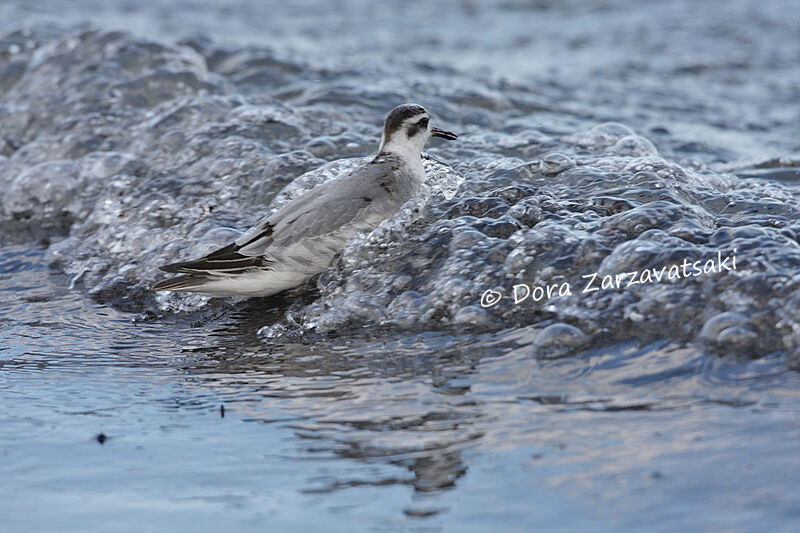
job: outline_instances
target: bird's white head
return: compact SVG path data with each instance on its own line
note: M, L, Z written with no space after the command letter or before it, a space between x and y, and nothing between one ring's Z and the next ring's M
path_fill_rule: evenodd
M430 137L435 136L450 140L458 138L455 134L432 126L429 115L425 108L417 104L407 103L396 107L387 115L379 149L379 153L393 153L405 158L420 158L422 149Z

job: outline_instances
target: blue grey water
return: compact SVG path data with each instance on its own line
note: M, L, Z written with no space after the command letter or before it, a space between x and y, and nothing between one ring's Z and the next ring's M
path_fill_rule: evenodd
M151 0L147 2L23 0L0 3L0 522L2 531L535 531L797 531L800 513L800 12L794 0L397 2ZM286 201L374 153L384 113L405 100L424 104L460 141L430 143L426 165L431 180L421 194L372 233L355 236L328 271L305 287L275 298L241 301L152 293L158 265L213 250ZM587 275L658 274L662 279L583 292ZM563 288L514 304L514 286ZM699 261L701 272L666 273L684 261ZM722 258L736 256L736 268L722 268Z

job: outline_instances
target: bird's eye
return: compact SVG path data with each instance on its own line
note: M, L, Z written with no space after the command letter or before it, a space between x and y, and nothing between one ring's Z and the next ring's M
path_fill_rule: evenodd
M429 119L428 118L424 118L420 120L415 124L423 128L427 128L429 121Z

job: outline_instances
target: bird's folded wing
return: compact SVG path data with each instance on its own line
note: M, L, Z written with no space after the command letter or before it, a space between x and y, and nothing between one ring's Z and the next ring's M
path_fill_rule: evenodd
M319 237L338 232L346 227L365 228L372 227L381 220L390 216L393 212L387 202L388 193L379 185L381 177L386 175L386 168L382 165L367 165L344 177L318 186L296 200L289 203L259 226L261 233L256 230L250 232L237 242L241 247L238 252L247 255L267 255L270 247L285 248L309 238ZM386 212L382 214L380 206L386 206ZM269 226L269 232L262 231Z
M166 265L160 270L177 273L237 274L251 270L269 268L271 261L269 252L271 247L287 248L306 239L340 232L344 227L349 231L371 228L393 213L374 208L376 203L386 205L387 192L380 184L388 169L382 164L367 165L344 177L318 186L302 196L292 201L235 242L199 259Z

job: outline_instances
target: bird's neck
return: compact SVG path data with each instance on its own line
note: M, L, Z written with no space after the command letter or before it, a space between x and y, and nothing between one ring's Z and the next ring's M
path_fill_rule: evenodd
M378 157L385 156L391 156L395 157L422 179L424 176L424 170L422 162L421 153L419 148L408 143L390 143L381 144L379 151Z

